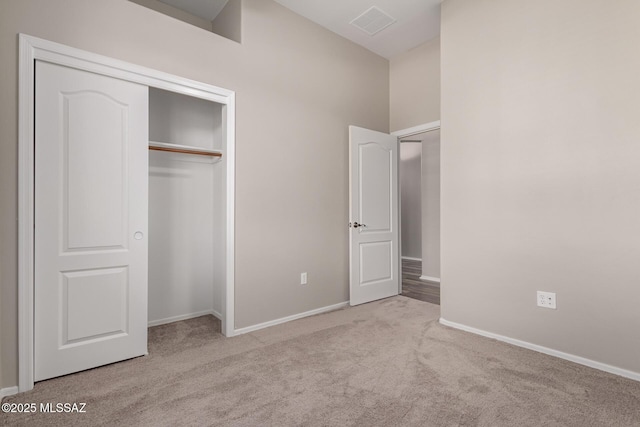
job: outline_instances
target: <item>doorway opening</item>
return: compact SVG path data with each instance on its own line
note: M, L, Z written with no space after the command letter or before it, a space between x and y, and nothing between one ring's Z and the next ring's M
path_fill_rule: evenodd
M422 127L396 132L399 141L400 211L402 281L400 293L405 296L440 305L440 130L439 121Z

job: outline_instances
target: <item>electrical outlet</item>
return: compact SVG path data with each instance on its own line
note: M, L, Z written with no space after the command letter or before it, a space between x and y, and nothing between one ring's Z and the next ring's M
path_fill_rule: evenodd
M307 283L307 272L302 272L300 276L300 284L302 285L306 285Z
M550 292L537 291L537 306L552 309L556 309L556 293Z

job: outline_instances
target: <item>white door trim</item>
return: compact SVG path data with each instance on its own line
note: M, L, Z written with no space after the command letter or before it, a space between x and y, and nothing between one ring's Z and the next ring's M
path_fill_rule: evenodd
M439 120L392 132L390 134L397 137L398 141L398 150L400 149L399 145L401 139L422 133L424 132L433 131L441 128L441 121ZM399 175L400 173L400 155L398 155L398 165L397 169L398 177L398 214L401 218L402 211L401 210L401 202L400 179ZM399 250L399 270L400 268L399 277L402 278L402 263L401 250ZM401 248L402 243L401 239L402 233L402 221L399 221L399 244ZM402 279L399 282L399 294L402 294ZM441 282L439 278L437 282Z
M235 92L122 61L23 34L19 34L19 117L18 156L18 364L18 388L20 392L31 390L34 384L34 175L34 99L35 59L75 68L204 99L223 104L224 134L226 145L225 155L227 168L226 185L226 284L223 288L224 311L222 321L223 333L228 336L235 335L234 297L235 207Z
M391 131L391 135L397 136L399 138L403 138L419 134L425 132L440 129L441 125L440 119L439 121L435 121L408 128L392 132Z

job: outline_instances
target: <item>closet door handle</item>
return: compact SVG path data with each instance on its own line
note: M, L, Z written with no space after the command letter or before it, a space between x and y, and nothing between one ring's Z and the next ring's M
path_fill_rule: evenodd
M139 231L138 231L134 233L134 239L137 240L141 240L143 237L143 233Z
M352 225L353 228L366 227L366 225L365 224L361 224L357 222L354 222Z

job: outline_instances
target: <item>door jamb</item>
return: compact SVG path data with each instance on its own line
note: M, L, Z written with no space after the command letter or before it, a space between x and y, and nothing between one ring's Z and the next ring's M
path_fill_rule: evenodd
M401 218L401 202L400 179L399 175L400 173L400 139L430 131L436 130L441 128L441 124L440 120L430 122L392 132L390 134L397 137L398 151L397 161L398 163L396 168L398 176L397 183L398 181L398 214ZM399 268L398 277L400 278L399 283L399 289L398 294L402 294L402 259L401 255L402 241L402 221L398 220L399 228L398 232L399 234L398 264Z
M31 390L34 385L34 171L34 143L35 127L34 107L35 59L87 71L212 101L223 105L223 138L225 142L226 172L226 264L226 283L223 290L222 332L227 336L235 336L234 289L235 237L235 92L229 90L74 48L24 34L19 34L18 183L18 392Z

